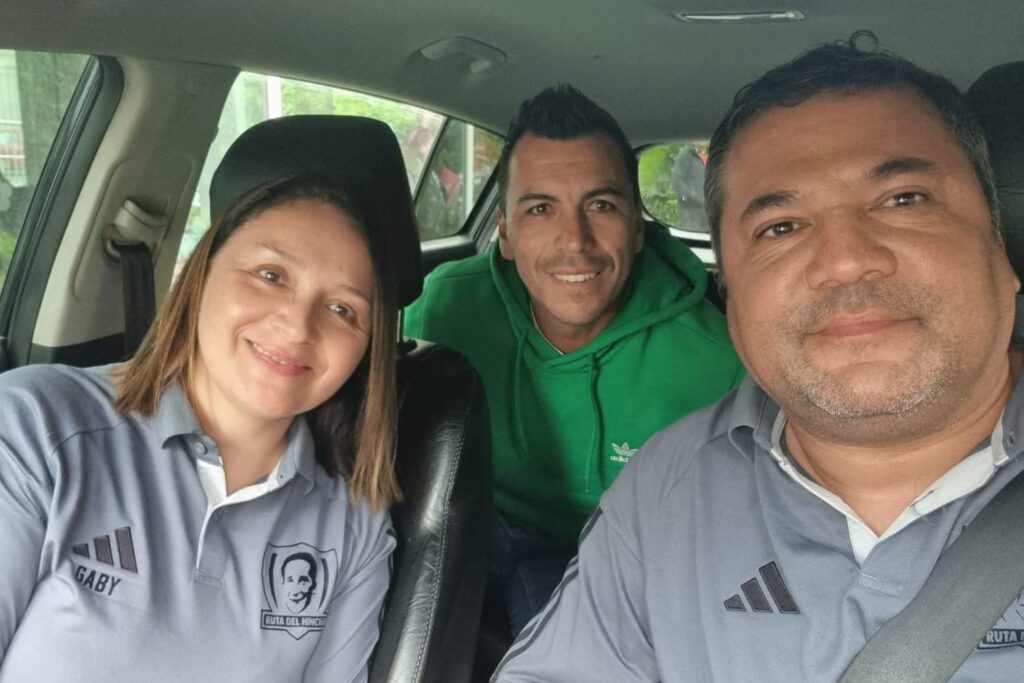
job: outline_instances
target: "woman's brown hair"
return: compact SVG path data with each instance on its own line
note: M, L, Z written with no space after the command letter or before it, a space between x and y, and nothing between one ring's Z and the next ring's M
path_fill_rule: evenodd
M364 498L377 510L401 499L394 468L394 436L396 428L395 365L398 316L395 267L386 248L373 238L373 216L363 214L354 197L326 180L314 177L273 181L260 186L235 200L219 215L185 263L136 354L117 369L114 380L116 390L115 407L125 413L134 411L152 417L165 390L172 382L179 381L187 391L194 376L198 352L198 313L207 275L214 256L233 233L263 211L295 201L306 200L326 202L351 216L362 232L370 251L374 277L374 292L371 334L368 351L350 378L331 398L305 414L314 439L317 460L326 471L345 477L352 499Z

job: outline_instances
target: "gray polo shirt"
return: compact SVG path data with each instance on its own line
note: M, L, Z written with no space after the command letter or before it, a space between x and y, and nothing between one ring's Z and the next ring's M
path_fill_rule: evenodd
M286 450L276 470L277 484L253 500L211 507L197 473L197 458L219 463L216 444L202 433L180 387L167 389L152 419L118 413L112 406L106 369L82 370L59 366L33 366L0 375L0 681L229 681L366 680L367 661L378 636L379 613L388 585L394 539L388 515L348 501L344 480L330 476L315 463L311 435L303 419L296 420L288 433Z
M840 499L810 482L777 447L783 421L779 408L748 378L739 389L711 408L677 422L648 441L607 492L581 538L579 553L549 604L522 632L492 681L510 682L749 681L835 681L878 627L901 611L919 590L942 552L1000 489L1023 468L1024 384L1018 383L993 438L925 491L894 524L894 531L875 538ZM1019 683L1024 677L1024 595L1010 606L952 680Z

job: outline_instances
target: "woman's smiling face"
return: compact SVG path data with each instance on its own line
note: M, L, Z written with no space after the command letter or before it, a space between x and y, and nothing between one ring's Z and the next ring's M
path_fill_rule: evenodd
M346 211L318 200L296 200L260 212L231 235L212 259L205 283L199 312L197 361L189 392L202 419L216 421L290 422L294 417L322 404L347 381L364 356L370 338L373 301L373 269L368 246L355 220Z

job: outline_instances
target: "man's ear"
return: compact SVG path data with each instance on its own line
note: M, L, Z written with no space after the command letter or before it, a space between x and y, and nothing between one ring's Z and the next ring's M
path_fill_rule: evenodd
M508 260L514 260L512 248L508 238L506 217L503 209L497 209L497 222L499 249L502 257Z

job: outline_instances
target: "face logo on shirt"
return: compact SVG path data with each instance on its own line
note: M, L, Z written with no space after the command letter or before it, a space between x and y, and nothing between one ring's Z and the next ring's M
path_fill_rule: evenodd
M325 625L329 598L333 593L339 559L335 550L321 550L307 544L301 543L287 546L266 545L262 567L262 579L267 608L261 611L261 629L285 631L297 640L313 631L321 631Z
M977 648L981 650L1018 646L1024 647L1024 592L1015 601L1003 614L993 627L986 634Z

